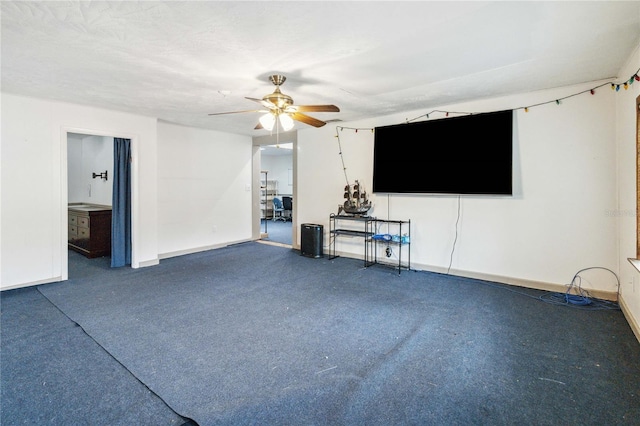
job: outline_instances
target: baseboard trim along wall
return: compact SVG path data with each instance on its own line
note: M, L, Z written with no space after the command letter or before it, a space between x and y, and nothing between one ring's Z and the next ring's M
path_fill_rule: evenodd
M148 261L139 262L137 266L131 266L134 268L140 268L144 267L155 266L159 264L159 258L155 258L157 259L146 260Z
M454 269L447 270L447 268L430 265L420 264L416 264L411 262L411 270L418 271L423 271L456 276L494 282L521 287L554 292L566 292L567 286L563 284L550 283L490 274ZM618 294L617 292L588 289L590 296L601 300L618 301ZM363 256L359 254L344 252L346 253L336 251L337 256L353 258L362 260Z
M47 279L34 281L30 282L11 285L4 287L4 286L0 288L0 291L15 289L19 288L39 285L52 283L59 282L63 281L61 276L57 276L59 277L55 277Z
M459 276L501 283L509 285L553 292L558 292L563 293L567 291L567 285L563 284L551 283L525 279L502 276L477 272L464 271L464 270L451 269L448 274ZM587 289L591 297L603 300L614 301L618 301L618 292L606 291L594 289ZM446 268L432 267L425 267L425 270L429 270L433 272L437 272L447 274ZM423 266L418 264L418 267Z
M188 249L164 253L159 254L158 257L160 260L178 256L186 255L211 250L222 248L236 244L252 241L250 238L241 240L219 244L204 246Z

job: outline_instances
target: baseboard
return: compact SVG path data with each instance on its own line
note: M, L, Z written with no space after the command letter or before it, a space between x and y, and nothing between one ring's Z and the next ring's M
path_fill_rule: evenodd
M567 288L564 284L551 283L525 279L504 276L463 270L455 269L450 269L431 265L411 263L411 270L431 272L451 275L493 282L521 287L554 292L566 292ZM589 289L588 290L591 297L603 300L614 301L618 301L618 293L613 291L608 291ZM363 260L363 256L359 254L340 252L335 255Z
M627 305L624 297L621 297L619 301L619 305L638 342L640 343L640 326L633 315L632 315L631 311Z
M197 253L205 251L223 248L232 245L252 241L251 239L244 239L246 240L241 240L212 245L204 246L182 250L164 253L159 254L158 257L160 260L179 256Z
M10 285L1 287L0 291L15 289L20 288L40 285L45 284L53 283L62 281L62 276L57 276L59 277L54 277L46 279L40 280L24 283Z
M136 266L133 266L132 264L132 268L140 268L144 267L155 266L159 264L159 258L155 258L157 259L153 259L141 262L138 262Z
M425 265L412 265L411 269L418 270L422 270L470 278L494 282L521 287L547 291L564 293L567 289L567 285L511 277L463 270L455 269L447 270L447 268ZM593 289L588 289L590 296L597 299L612 301L618 301L618 293L614 291L608 291Z

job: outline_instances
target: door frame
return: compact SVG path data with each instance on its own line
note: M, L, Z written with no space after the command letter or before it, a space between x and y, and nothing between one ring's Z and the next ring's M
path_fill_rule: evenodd
M299 251L297 217L297 207L298 203L294 202L298 199L297 178L297 165L298 161L297 157L298 145L297 130L293 130L283 134L252 137L252 179L253 183L252 200L252 224L252 240L259 240L261 236L260 199L261 161L260 146L265 145L276 145L279 143L293 143L292 158L292 173L293 177L292 184L292 195L294 200L292 215L292 248Z
M138 268L140 266L137 254L139 243L139 179L138 154L139 144L137 135L113 131L73 127L62 127L60 134L60 156L61 160L60 181L60 214L61 222L60 227L61 257L60 261L61 265L61 277L63 281L68 279L68 159L68 134L71 133L107 137L131 139L131 198L132 204L131 221L131 237L132 253L131 268Z

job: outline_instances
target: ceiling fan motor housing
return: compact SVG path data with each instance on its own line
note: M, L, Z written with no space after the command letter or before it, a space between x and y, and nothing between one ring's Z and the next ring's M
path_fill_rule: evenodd
M276 87L276 89L273 93L261 98L265 101L271 102L273 104L279 109L283 109L293 104L293 99L289 96L285 94L281 93L280 89Z
M286 77L282 75L273 75L269 77L270 80L276 87L275 91L272 93L263 97L262 99L276 105L279 109L283 109L294 104L293 99L289 96L281 92L279 86L286 81Z

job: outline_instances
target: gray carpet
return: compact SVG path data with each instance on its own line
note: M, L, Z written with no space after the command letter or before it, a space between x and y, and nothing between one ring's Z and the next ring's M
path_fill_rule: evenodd
M537 299L543 292L510 288L491 283L422 272L397 272L383 267L361 268L361 261L343 258L331 260L306 258L289 249L253 243L247 243L223 249L165 260L155 268L113 270L93 263L79 266L70 281L40 286L39 290L180 415L196 420L201 425L230 424L311 424L315 425L464 424L636 424L640 418L640 347L619 310L579 310L550 304Z
M1 299L2 372L0 405L0 424L5 425L181 425L186 422L140 382L127 370L38 292L35 287L2 292Z

